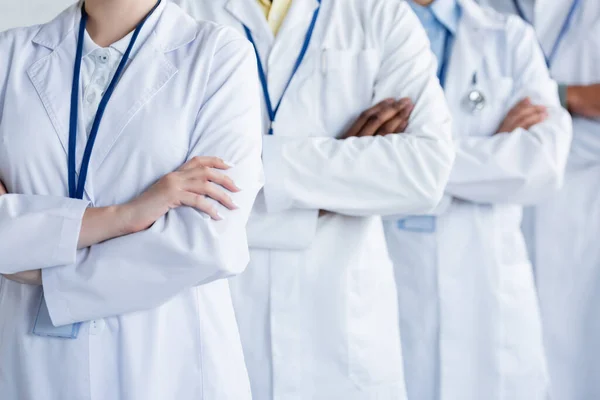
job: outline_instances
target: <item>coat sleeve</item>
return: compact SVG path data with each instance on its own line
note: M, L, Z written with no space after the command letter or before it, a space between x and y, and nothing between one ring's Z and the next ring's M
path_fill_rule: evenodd
M295 208L286 210L279 212L268 212L266 208L264 193L260 192L257 198L248 222L247 229L249 246L252 248L257 248L277 250L302 250L308 248L311 244L316 234L317 228L319 211L316 209L305 209Z
M574 133L572 146L569 161L570 164L576 166L583 166L596 165L600 164L600 121L575 116L573 117L574 129Z
M507 29L509 33L506 53L512 55L512 73L515 83L514 98L508 103L513 105L527 96L531 98L533 103L547 106L549 115L547 120L527 130L519 128L512 132L501 133L491 136L468 137L456 139L457 158L446 191L454 197L481 203L509 203L530 204L540 200L559 188L562 184L572 136L571 118L560 105L556 83L550 78L543 56L532 29L516 17L509 17Z
M0 255L0 274L12 274L24 271L40 269L74 263L76 258L76 253L83 216L88 205L88 201L51 196L7 194L0 197Z
M88 205L87 201L59 197L36 195L6 194L0 197L0 274L9 274L73 263L76 257L76 252L83 215ZM19 45L14 43L22 30L13 30L0 33L0 53L5 57L0 63L0 126L2 123L7 81L9 77L10 60L14 58Z
M410 97L416 104L406 134L338 140L324 137L294 138L290 137L270 136L264 138L263 153L266 181L264 191L266 210L271 213L279 213L294 209L326 210L353 216L379 215L422 212L432 209L440 200L453 162L454 152L451 143L451 120L442 90L436 76L436 63L425 34L416 17L405 2L364 2L371 7L372 23L381 47L381 62L374 89L374 103L388 97Z
M243 271L249 260L249 256L245 227L256 195L262 185L260 105L255 57L249 43L235 34L235 39L216 51L204 103L200 111L194 137L198 137L189 156L204 155L218 156L236 166L226 172L243 190L231 196L239 206L238 210L230 211L220 207L224 220L215 222L203 213L187 206L172 210L147 230L98 244L79 253L76 264L43 270L43 288L52 322L57 326L155 308L187 288L225 278Z

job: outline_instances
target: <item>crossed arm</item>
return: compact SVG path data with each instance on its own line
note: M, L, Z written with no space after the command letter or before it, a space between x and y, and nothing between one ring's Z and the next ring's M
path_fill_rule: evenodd
M249 257L245 227L255 198L262 185L260 100L255 58L251 45L232 34L222 38L228 41L215 54L215 65L205 91L205 101L196 118L196 127L190 134L190 159L177 170L165 175L138 197L128 203L101 209L89 208L86 201L59 197L12 194L0 195L0 273L19 280L28 276L14 276L25 271L41 270L44 294L52 322L56 326L155 308L186 289L240 273L246 267ZM39 272L35 276L30 282L39 284ZM201 158L205 154L221 158ZM221 159L235 166L226 165Z
M231 166L219 158L213 157L194 157L178 170L166 175L144 193L132 201L126 204L107 207L87 208L84 212L78 237L77 249L82 249L115 238L139 232L147 229L170 210L183 206L193 207L205 213L215 220L221 220L222 218L216 206L210 202L204 196L211 198L231 210L238 208L228 193L236 193L240 191L231 178L217 170L229 170ZM24 284L41 285L41 269L35 269L3 275L8 279ZM9 193L0 181L0 197Z

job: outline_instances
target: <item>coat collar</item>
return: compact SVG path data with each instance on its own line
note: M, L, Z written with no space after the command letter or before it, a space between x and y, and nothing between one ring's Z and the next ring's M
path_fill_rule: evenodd
M91 159L88 177L85 190L89 198L93 200L93 172L98 169L127 126L142 107L175 76L178 71L177 64L165 55L193 41L198 33L198 23L170 1L164 0L156 12L161 12L152 33L125 70L109 103L101 123ZM56 19L41 27L33 42L52 51L29 66L27 73L49 117L66 154L68 154L70 101L71 86L77 42L77 33L81 15L78 5L71 7L61 14ZM79 169L87 138L84 122L80 119L83 114L80 110L77 134L76 164Z
M256 39L263 40L269 38L271 43L275 40L264 15L261 10L256 0L226 0L225 9L242 24L248 27ZM312 18L314 11L319 5L318 0L296 0L292 2L285 19L278 34L277 39L285 38L289 33L299 26L306 28ZM281 41L286 42L286 40L282 39Z
M273 34L269 27L265 17L256 1L257 0L226 0L225 9L236 19L250 30L255 39L260 40L264 40L268 38L271 43L274 39Z
M506 25L506 17L496 12L489 9L483 8L477 4L476 4L474 0L457 0L462 9L463 14L463 18L462 22L474 28L481 30L492 31L503 30Z

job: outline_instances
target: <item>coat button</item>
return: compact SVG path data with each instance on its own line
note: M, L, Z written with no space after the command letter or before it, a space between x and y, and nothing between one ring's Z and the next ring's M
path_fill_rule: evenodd
M109 55L108 51L103 51L98 55L98 59L101 64L107 64L110 58L110 53Z
M90 325L89 330L90 335L97 335L101 334L105 326L105 321L102 319L98 320L94 320L90 321Z

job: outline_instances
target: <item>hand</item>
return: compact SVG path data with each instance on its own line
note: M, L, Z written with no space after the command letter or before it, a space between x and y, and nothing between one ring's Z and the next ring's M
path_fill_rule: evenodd
M587 118L600 118L600 84L592 84L594 85L582 86L569 86L567 89L567 107L570 112Z
M212 198L227 208L232 210L238 208L224 189L233 192L241 191L230 178L215 170L226 170L231 167L221 159L214 157L194 157L177 170L164 176L156 183L140 196L123 206L122 210L128 231L132 233L147 229L170 210L182 206L189 206L204 212L216 220L221 220L222 216L206 197Z
M37 286L42 285L42 277L41 270L37 269L39 270L25 271L10 275L2 275L7 279L23 284L29 285L33 285Z
M404 132L408 125L409 118L414 108L412 101L406 97L397 101L394 99L387 99L370 108L363 112L350 128L340 139L346 139L350 137L359 137L391 134Z
M0 196L8 193L7 192L7 191L2 182L0 180Z
M518 128L521 128L527 130L533 126L547 119L548 115L546 107L542 106L533 105L529 98L525 98L514 106L507 115L496 133L508 133L513 131Z

